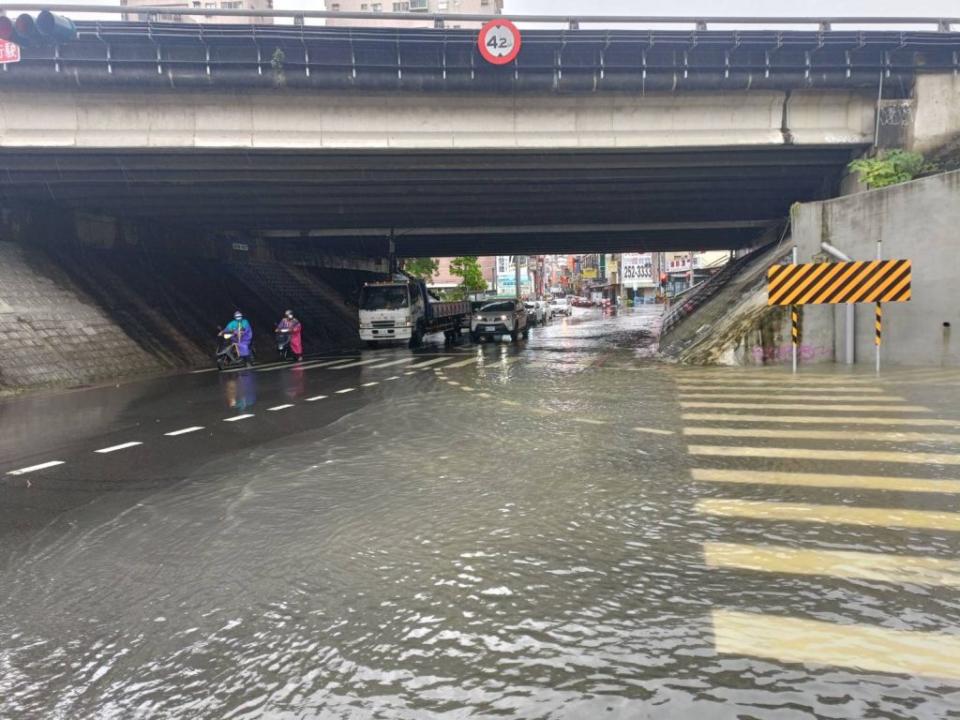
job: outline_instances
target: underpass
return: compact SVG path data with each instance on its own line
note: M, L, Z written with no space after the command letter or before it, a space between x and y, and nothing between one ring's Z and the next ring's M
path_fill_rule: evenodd
M533 329L528 340L368 350L318 345L297 365L269 362L221 373L194 358L162 376L35 393L0 400L0 557L2 561L0 716L20 717L557 717L948 717L959 711L957 447L959 371L951 367L886 369L881 376L835 365L738 368L676 366L655 358L662 306L638 306L607 315L590 308ZM276 28L232 32L157 24L83 24L76 45L24 51L26 62L0 74L0 203L11 246L51 248L49 257L73 259L73 286L24 250L12 277L47 271L72 292L55 295L36 334L98 337L100 325L77 324L66 308L87 302L143 349L162 326L187 346L238 305L254 307L258 337L287 302L281 283L337 311L317 316L307 335L343 322L356 280L385 274L397 256L751 248L783 239L792 203L836 196L848 162L879 139L883 103L903 103L924 78L954 71L956 39L948 24L937 33L716 31L530 32L531 55L501 73L474 64L472 31L369 32ZM13 299L34 305L49 283L31 282ZM285 50L280 85L273 49Z

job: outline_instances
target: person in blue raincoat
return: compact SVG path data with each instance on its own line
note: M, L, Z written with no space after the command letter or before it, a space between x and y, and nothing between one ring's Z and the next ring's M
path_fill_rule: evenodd
M243 317L242 313L238 310L234 314L233 320L227 324L223 331L237 333L237 343L240 356L248 365L252 363L251 344L252 346L253 333L252 328L248 320Z

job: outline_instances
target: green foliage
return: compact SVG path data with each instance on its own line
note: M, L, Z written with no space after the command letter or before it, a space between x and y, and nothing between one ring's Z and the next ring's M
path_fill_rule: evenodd
M428 281L432 279L439 269L439 261L434 258L427 257L423 258L409 258L404 260L403 264L403 268L406 273L421 280Z
M926 163L924 158L921 154L899 150L892 150L870 158L861 158L853 161L848 165L849 169L857 173L861 181L870 189L886 187L911 180L920 175L932 172L937 169L934 164Z
M480 292L486 289L487 284L483 276L481 267L477 256L457 256L450 262L450 270L452 274L461 278L461 283L458 289L460 298L466 298L469 294Z

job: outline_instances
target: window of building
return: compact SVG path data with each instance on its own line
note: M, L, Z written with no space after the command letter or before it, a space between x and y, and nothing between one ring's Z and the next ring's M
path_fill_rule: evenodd
M360 10L365 12L369 10L369 8L368 4L364 3L363 2L360 6Z
M193 0L192 5L192 7L196 8L200 8L202 4L199 0Z
M383 11L383 8L382 3L372 3L371 7L372 11L373 12L378 13Z
M341 8L340 4L338 3L332 3L330 6L330 10L333 12L339 12Z
M406 1L401 2L393 2L393 12L406 12L410 10L410 2Z
M206 2L205 4L205 8L217 8L217 3L215 2Z
M227 9L238 9L242 8L242 0L224 0L222 3L222 8Z

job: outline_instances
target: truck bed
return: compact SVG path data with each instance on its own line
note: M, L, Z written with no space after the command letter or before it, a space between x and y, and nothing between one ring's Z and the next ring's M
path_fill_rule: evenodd
M455 302L431 302L427 304L427 317L430 319L437 319L457 316L460 315L469 315L471 311L471 305L469 301L459 301Z

